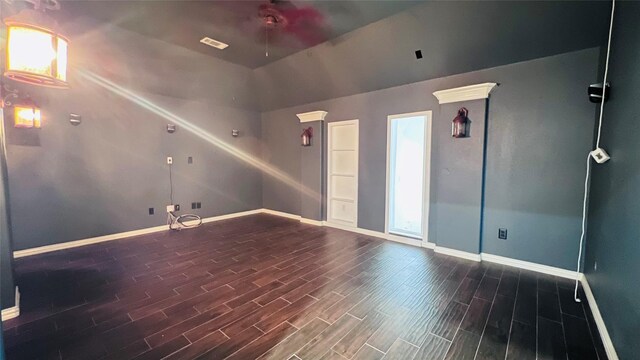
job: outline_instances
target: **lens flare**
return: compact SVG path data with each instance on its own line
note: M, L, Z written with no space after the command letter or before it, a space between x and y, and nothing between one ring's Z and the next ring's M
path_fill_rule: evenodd
M185 130L215 146L229 154L250 165L307 196L319 201L321 199L320 194L304 186L287 174L265 162L254 157L254 156L234 147L211 134L204 129L173 113L157 105L132 91L125 88L105 78L90 71L79 69L78 72L81 77L107 90L136 104L152 113L178 125L181 129Z

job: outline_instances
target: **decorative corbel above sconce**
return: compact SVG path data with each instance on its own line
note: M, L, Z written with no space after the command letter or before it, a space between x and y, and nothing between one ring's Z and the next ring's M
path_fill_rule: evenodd
M497 84L498 83L481 83L483 84L478 84L455 88L437 91L432 94L438 99L440 105L441 104L451 103L455 102L468 101L488 98L490 93Z
M318 121L324 121L325 117L329 113L325 111L311 111L313 112L308 112L304 113L296 114L299 119L301 123L307 122Z

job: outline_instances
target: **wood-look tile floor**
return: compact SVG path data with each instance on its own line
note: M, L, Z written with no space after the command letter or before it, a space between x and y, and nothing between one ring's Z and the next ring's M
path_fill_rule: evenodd
M605 354L587 303L573 303L570 281L509 268L434 254L430 251L330 228L317 227L265 214L207 224L197 229L154 234L17 259L16 274L22 295L21 317L4 322L7 357L11 359L341 359L534 359L605 359Z

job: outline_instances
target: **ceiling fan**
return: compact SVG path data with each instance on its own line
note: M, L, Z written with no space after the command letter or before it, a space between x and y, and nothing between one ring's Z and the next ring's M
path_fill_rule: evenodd
M323 13L311 5L298 7L290 1L284 0L270 0L259 5L255 13L252 17L251 21L259 27L258 35L265 43L265 55L269 56L269 40L283 46L300 46L298 45L311 46L316 45L328 39L330 32Z

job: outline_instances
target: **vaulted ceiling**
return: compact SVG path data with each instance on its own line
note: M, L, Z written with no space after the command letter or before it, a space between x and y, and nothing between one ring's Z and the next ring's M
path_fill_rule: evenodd
M265 32L258 16L260 5L268 4L270 0L200 1L179 0L147 1L142 0L130 1L98 0L93 1L63 0L61 9L73 16L88 16L141 34L251 68L256 68L272 62L315 45L318 41L301 41L290 33L279 31L270 31L269 54L267 58ZM316 39L321 41L333 39L348 32L407 9L420 1L292 1L277 0L274 4L279 8L289 9L313 7L322 15L322 25L318 27L322 34ZM205 35L231 45L223 51L198 43Z

